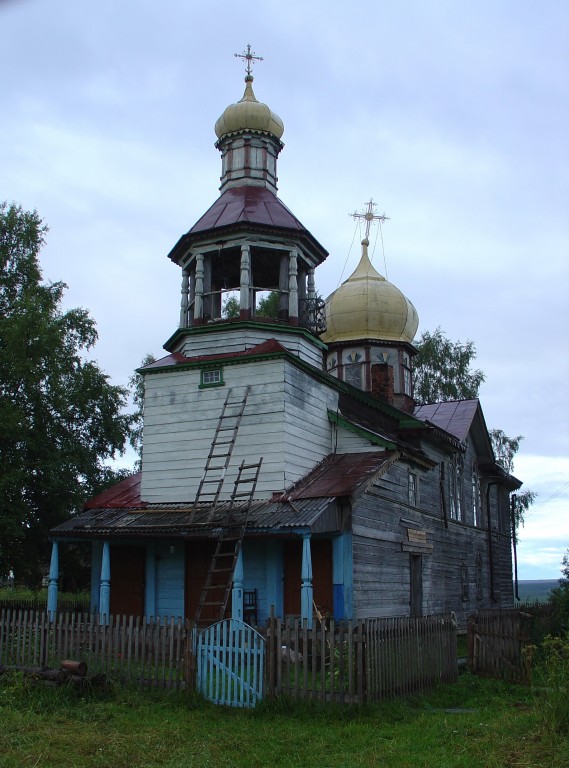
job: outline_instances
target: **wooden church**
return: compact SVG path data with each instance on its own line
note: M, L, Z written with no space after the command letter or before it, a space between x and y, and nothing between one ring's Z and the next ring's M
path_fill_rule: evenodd
M478 400L416 405L413 399L413 340L418 328L418 313L403 293L375 270L368 257L368 235L374 208L368 205L361 259L354 273L323 303L316 292L315 271L329 254L277 196L277 164L284 128L282 120L254 96L249 50L243 99L227 107L214 126L222 164L220 196L168 254L181 271L181 307L178 327L164 345L167 355L142 369L145 386L142 470L89 501L83 512L51 531L53 544L48 607L53 614L57 606L58 547L72 541L92 542L92 610L104 614L179 616L209 622L231 615L261 626L274 608L276 616L354 618L454 613L461 624L474 609L513 605L509 494L521 484L497 465ZM258 297L268 291L278 293L278 318L258 316ZM223 318L224 297L232 290L239 298L239 317Z

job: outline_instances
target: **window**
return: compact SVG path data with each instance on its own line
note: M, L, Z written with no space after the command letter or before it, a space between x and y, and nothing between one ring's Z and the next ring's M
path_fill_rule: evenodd
M350 364L344 366L344 380L351 385L362 389L362 364Z
M484 592L483 587L483 563L481 554L477 552L476 559L476 598L482 601Z
M412 396L412 386L411 371L408 367L403 367L403 383L404 385L403 390L406 395Z
M466 565L462 563L461 568L461 587L462 601L467 602L469 599L469 582L468 569Z
M222 386L224 383L221 368L214 368L210 369L206 369L201 371L201 375L200 388L212 387L217 386Z
M462 522L462 494L463 490L462 483L462 457L456 456L450 464L449 471L449 488L450 510L450 518Z
M409 396L412 396L412 380L409 355L405 351L402 355L402 366L403 388L403 393Z
M408 501L409 505L413 506L417 506L418 498L418 479L416 474L409 472L408 477Z
M472 500L473 522L474 526L479 526L482 524L481 515L480 486L478 471L476 464L473 464L471 481L472 489Z

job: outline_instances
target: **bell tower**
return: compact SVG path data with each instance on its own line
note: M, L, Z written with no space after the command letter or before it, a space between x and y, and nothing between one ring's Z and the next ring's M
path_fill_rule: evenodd
M227 107L215 124L216 148L221 152L222 164L220 196L173 248L168 257L182 269L181 305L178 331L166 345L167 350L188 353L191 334L198 330L235 322L221 316L226 295L238 296L240 321L246 323L273 323L316 337L324 328L324 307L317 297L314 276L315 268L328 256L327 252L277 196L277 158L283 147L284 122L266 105L258 101L253 90L252 64L259 59L248 46L246 52L236 55L246 62L245 90L241 100ZM278 293L278 315L276 320L259 317L257 306L259 297L271 291Z

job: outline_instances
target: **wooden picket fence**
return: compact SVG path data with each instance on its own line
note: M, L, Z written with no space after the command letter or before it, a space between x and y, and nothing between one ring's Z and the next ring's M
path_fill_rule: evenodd
M191 646L192 624L179 619L158 619L127 616L110 616L107 622L92 614L82 615L59 613L53 622L45 611L0 611L0 666L15 667L58 667L62 660L71 659L85 661L90 674L102 674L122 684L174 689L185 686L190 655L188 650Z
M482 610L468 619L468 663L470 670L477 674L506 679L511 682L526 683L530 680L533 649L552 628L554 619L552 606L536 604L508 610Z
M360 703L425 691L442 682L454 682L457 677L456 625L448 618L439 617L409 618L400 617L369 619L352 622L316 622L310 630L305 622L301 625L296 621L284 622L271 617L268 634L268 693L274 697L283 695L299 699L315 699L323 702Z
M283 621L273 616L261 632L266 638L264 691L271 698L285 696L296 699L314 699L322 702L361 703L428 690L436 684L455 681L457 675L456 630L453 621L444 617L370 619L355 621L315 621L312 629L297 620ZM195 639L194 623L180 619L160 619L119 616L111 616L106 624L93 614L82 615L59 613L52 622L45 612L0 610L0 667L58 667L63 659L85 661L91 674L101 673L120 684L171 689L192 688L196 685L196 665L192 650Z

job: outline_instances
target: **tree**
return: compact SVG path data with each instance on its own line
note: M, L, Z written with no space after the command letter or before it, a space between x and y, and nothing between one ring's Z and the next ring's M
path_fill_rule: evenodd
M132 419L129 441L132 447L138 453L138 458L135 468L138 471L141 467L143 436L144 406L144 376L136 370L130 378L128 383L132 394L132 399L135 409ZM156 359L152 353L147 353L141 362L141 368L154 362Z
M259 299L256 310L256 316L263 317L272 318L276 319L278 316L279 292L275 290L269 292L266 296L263 296Z
M0 207L0 575L13 571L16 577L32 586L37 583L42 567L49 559L48 531L80 509L86 499L116 479L117 474L106 462L123 451L129 434L131 417L123 413L127 393L123 388L111 385L102 370L83 355L97 342L96 326L86 310L79 308L63 311L61 304L66 285L61 282L43 284L39 258L47 230L36 212L26 212L19 205L3 203Z
M514 458L519 449L522 440L524 439L522 435L510 438L501 429L492 429L489 433L496 461L502 468L510 474L513 474L514 468ZM525 514L537 496L536 492L527 489L512 495L513 527L513 534L517 542L517 534L520 526L523 526Z
M266 295L261 297L258 302L256 308L256 315L259 317L278 318L278 313L279 291L273 290ZM240 307L239 298L234 295L227 298L223 305L222 312L222 317L225 319L235 318L239 317Z
M567 549L562 561L562 577L559 581L559 586L553 589L551 593L550 600L554 607L554 614L558 625L558 629L567 631L569 628L569 549Z
M476 356L475 344L469 340L464 344L450 341L439 326L434 333L424 332L416 345L418 352L414 361L414 390L415 400L421 403L443 402L451 400L476 398L481 384L485 381L485 375L481 370L471 368ZM521 435L511 438L499 429L492 429L489 433L497 463L508 473L513 473L515 456L523 439ZM524 516L535 499L537 494L529 489L513 495L513 536L517 539L517 531L524 521Z
M433 333L425 331L416 345L418 352L414 360L414 398L419 403L428 403L464 399L477 398L480 385L485 381L485 375L480 369L472 370L471 365L476 356L475 344L469 340L464 344L450 341L438 326Z

